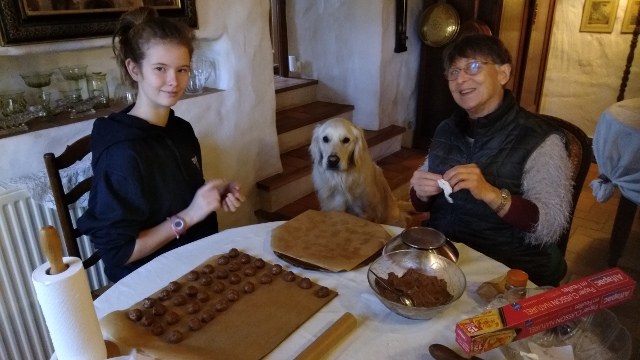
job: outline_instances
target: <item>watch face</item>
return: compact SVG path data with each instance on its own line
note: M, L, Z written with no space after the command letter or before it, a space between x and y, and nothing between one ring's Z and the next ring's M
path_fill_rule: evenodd
M173 224L174 228L178 229L182 229L184 225L183 221L180 219L176 219Z

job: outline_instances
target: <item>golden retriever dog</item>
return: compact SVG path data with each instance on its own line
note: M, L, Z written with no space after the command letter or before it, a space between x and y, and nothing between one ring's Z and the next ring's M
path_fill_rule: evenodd
M310 146L310 151L313 162L312 177L320 205L321 210L326 211L336 210L343 211L376 223L393 225L405 227L409 216L400 209L381 170L371 159L362 129L356 126L346 119L334 118L315 128L313 134Z

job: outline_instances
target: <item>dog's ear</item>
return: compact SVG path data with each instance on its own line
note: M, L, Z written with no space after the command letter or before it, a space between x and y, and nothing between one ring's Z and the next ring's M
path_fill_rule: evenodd
M320 133L321 131L321 124L315 127L309 149L313 162L321 166L322 160L322 153L320 149L320 145L321 137Z
M359 127L355 127L356 133L355 145L353 155L353 160L356 167L358 167L369 159L368 147L366 141L363 130Z

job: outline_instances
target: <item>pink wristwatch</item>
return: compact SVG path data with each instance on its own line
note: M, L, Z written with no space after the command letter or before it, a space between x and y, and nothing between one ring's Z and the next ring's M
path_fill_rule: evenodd
M180 217L176 215L174 215L169 218L172 230L178 239L182 234L186 233L186 224L184 220Z

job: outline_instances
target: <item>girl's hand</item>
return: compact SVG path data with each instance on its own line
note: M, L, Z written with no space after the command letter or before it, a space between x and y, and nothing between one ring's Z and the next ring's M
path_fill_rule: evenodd
M184 217L187 224L192 225L198 223L206 217L212 212L222 207L220 191L218 189L224 185L224 181L220 179L216 179L207 182L198 189L190 205L185 211Z
M416 191L416 195L423 201L427 201L429 197L436 195L442 191L437 182L438 180L443 178L442 175L437 174L422 170L418 170L414 172L410 182L411 187Z
M240 191L240 184L233 182L228 184L220 191L220 196L222 200L222 207L224 211L229 211L233 212L240 207L241 203L245 201L245 197Z

